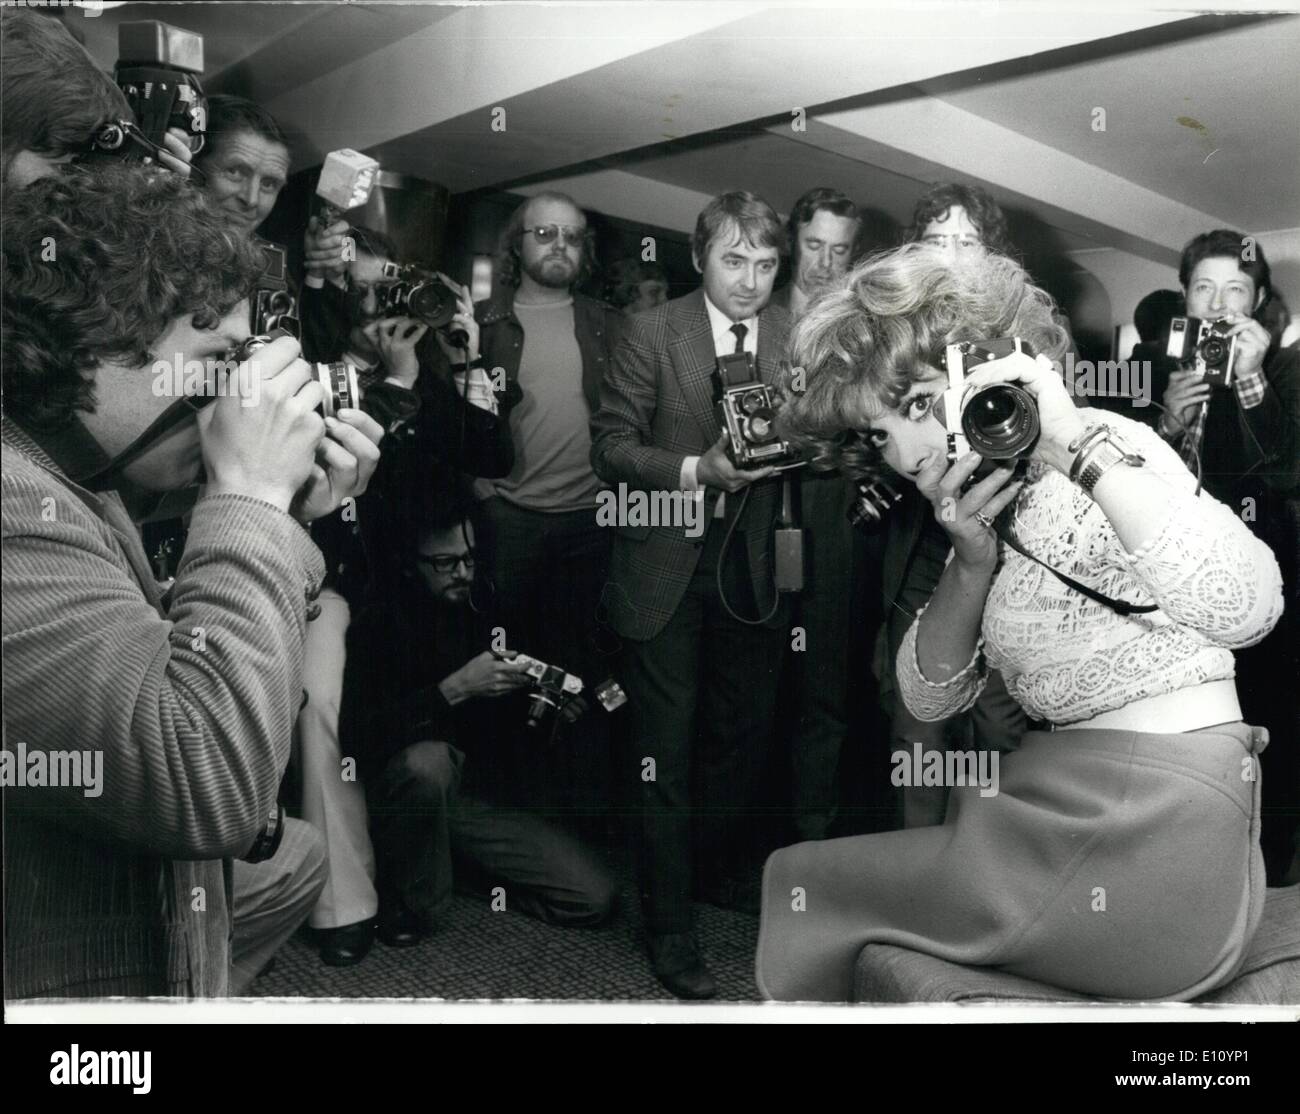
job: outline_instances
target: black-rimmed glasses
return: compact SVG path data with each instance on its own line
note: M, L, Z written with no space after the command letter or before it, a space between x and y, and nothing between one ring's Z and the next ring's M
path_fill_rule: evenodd
M427 555L421 554L416 556L417 563L429 565L437 572L441 574L451 573L460 565L464 566L466 571L472 573L476 564L476 551L470 551L462 554L449 554L443 553Z

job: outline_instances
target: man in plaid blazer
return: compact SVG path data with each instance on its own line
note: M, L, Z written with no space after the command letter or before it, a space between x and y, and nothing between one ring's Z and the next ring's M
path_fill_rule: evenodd
M677 522L618 523L609 578L602 599L607 619L625 642L623 680L630 704L630 749L623 776L636 779L641 798L642 891L651 959L659 979L679 997L712 997L717 987L698 950L692 928L692 779L702 795L696 843L717 873L699 880L705 896L733 906L747 903L733 873L743 861L736 837L719 822L749 805L770 738L787 618L773 581L773 534L781 487L770 468L741 471L732 464L714 405L717 356L744 351L754 355L761 380L774 384L784 352L789 321L784 311L768 304L784 240L783 226L769 205L751 194L736 191L714 198L699 216L691 248L703 289L634 318L602 387L599 409L592 419L592 464L602 480L631 492L694 492L695 506ZM701 713L701 748L694 747L697 710Z

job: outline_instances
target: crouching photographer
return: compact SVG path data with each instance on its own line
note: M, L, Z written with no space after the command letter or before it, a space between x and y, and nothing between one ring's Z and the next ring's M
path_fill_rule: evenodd
M312 531L327 560L327 580L320 599L322 615L309 634L304 670L308 700L298 721L304 816L326 833L330 884L310 918L324 963L343 967L363 961L373 943L378 900L374 885L374 857L368 834L364 788L340 777L339 711L343 687L346 635L352 612L368 594L387 595L395 543L388 537L402 501L396 490L406 477L436 500L452 497L457 469L488 476L506 475L515 461L507 423L494 395L460 397L447 363L478 357L478 328L467 292L441 277L412 282L396 276L397 245L379 232L338 222L324 235L315 217L305 239L309 274L302 293L304 348L310 357L340 362L355 369L364 407L388 431L383 461L363 501L317 523ZM505 415L520 392L516 386L500 406ZM455 331L464 351L458 354L451 335ZM343 253L345 234L356 251Z
M1026 733L1018 750L1000 757L970 753L944 777L952 792L944 825L785 848L768 859L757 972L763 994L778 999L845 1000L852 994L855 964L864 944L884 940L957 963L981 964L1076 992L1110 998L1189 1000L1234 978L1260 921L1264 896L1258 759L1268 734L1241 721L1232 651L1259 641L1283 612L1279 570L1271 553L1228 508L1203 491L1172 449L1146 426L1112 413L1075 408L1057 369L1068 339L1050 300L1014 262L992 254L951 267L930 247L910 246L861 264L802 320L791 339L792 363L806 369L806 391L789 395L782 426L825 464L868 475L885 464L925 494L954 548L930 600L904 638L896 669L901 696L919 720L939 720L971 707L994 668L1032 720L1051 727ZM806 910L791 914L794 885L807 894Z
M291 338L276 339L237 367L230 356L249 336L247 295L263 263L244 238L229 233L201 195L178 176L150 167L114 165L42 179L7 198L3 216L3 448L6 989L11 996L222 995L233 987L232 963L264 957L301 922L323 882L320 846L311 828L284 819L275 802L300 701L304 634L324 568L303 524L363 490L378 460L379 427L356 410L321 418L324 391ZM154 582L135 525L161 497L202 480L187 547L168 598ZM276 882L247 888L248 900L234 907L229 858L277 859Z
M348 634L341 731L344 752L358 756L368 793L380 893L379 936L392 947L416 943L444 917L456 884L488 891L507 908L559 925L592 925L607 919L617 898L616 882L597 856L535 808L544 763L564 741L565 726L589 705L557 684L540 688L530 674L530 663L491 646L485 625L475 621L475 529L455 504L437 503L424 491L412 491L403 514L400 579L390 595L373 599L355 615Z

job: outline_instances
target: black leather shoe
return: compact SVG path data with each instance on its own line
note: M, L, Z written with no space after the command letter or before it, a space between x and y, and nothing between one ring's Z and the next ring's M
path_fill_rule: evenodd
M648 950L655 975L664 986L679 999L707 999L715 997L718 992L716 980L701 956L693 932L676 934L647 934Z
M396 948L409 947L419 944L425 937L427 933L420 917L398 899L381 904L378 927L378 936L381 942L387 946Z
M373 945L375 933L374 918L333 929L319 930L317 934L320 957L325 964L336 967L345 967L358 964L364 959Z

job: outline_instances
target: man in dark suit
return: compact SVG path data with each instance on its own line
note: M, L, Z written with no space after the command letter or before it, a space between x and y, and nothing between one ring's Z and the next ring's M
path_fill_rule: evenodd
M773 577L773 532L781 487L770 468L741 470L730 460L715 408L717 357L744 351L755 356L757 376L774 384L784 350L789 318L768 304L785 232L770 205L750 193L733 192L714 198L699 216L692 243L693 261L703 277L702 289L633 319L610 372L606 375L592 426L592 464L601 479L635 493L694 492L694 513L681 522L619 523L603 601L608 620L625 642L624 683L629 699L629 756L623 776L638 778L641 810L642 892L651 961L660 980L679 997L704 998L716 995L716 984L699 952L692 929L692 781L700 794L698 843L716 872L701 879L705 895L730 905L745 904L733 873L741 859L723 822L751 800L771 733L779 669L788 629ZM698 711L702 732L699 753L693 744Z
M850 729L850 648L862 627L863 618L850 607L856 583L865 575L866 539L851 527L847 515L857 490L852 482L841 475L804 468L797 475L799 522L805 533L808 567L805 585L796 602L795 624L805 632L805 642L788 646L782 688L789 693L796 717L790 743L790 769L795 831L801 840L826 839L838 814L840 754ZM793 322L802 317L810 302L844 277L856 254L862 224L856 205L846 194L832 188L816 187L799 196L792 207L786 226L791 260L791 282L774 293L772 303L788 309Z

